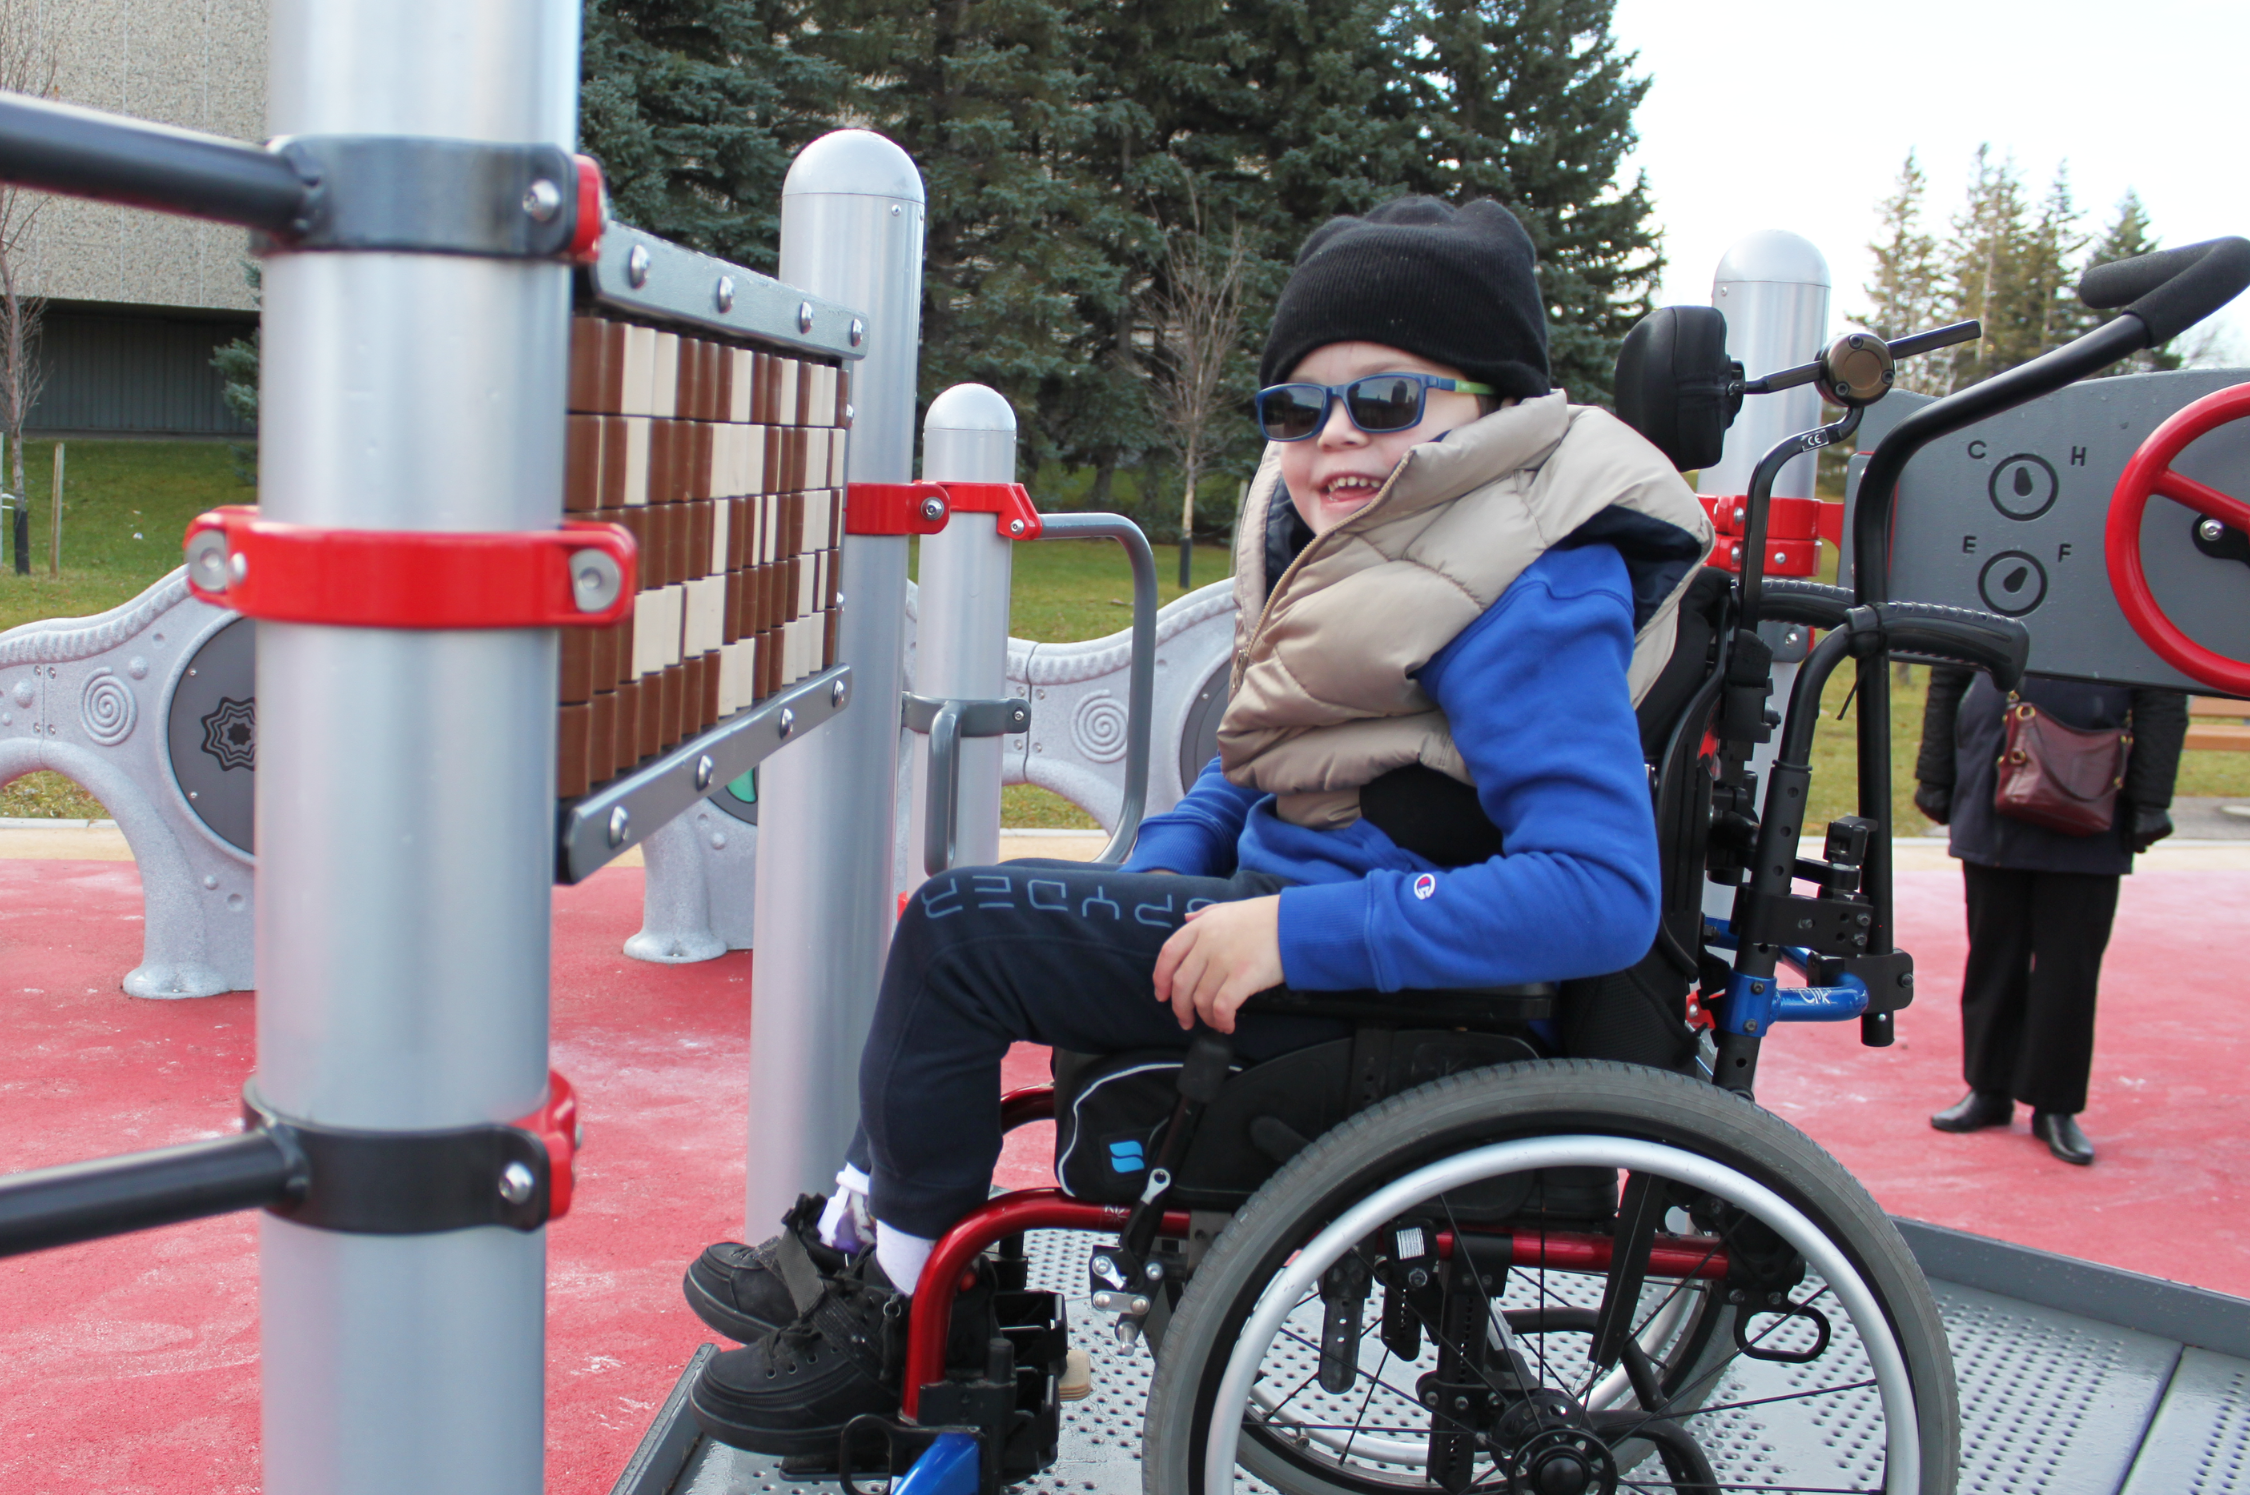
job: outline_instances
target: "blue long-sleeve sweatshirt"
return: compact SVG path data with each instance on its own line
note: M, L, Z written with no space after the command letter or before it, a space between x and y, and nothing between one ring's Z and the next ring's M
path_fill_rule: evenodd
M1127 868L1221 877L1240 869L1272 873L1299 883L1280 893L1279 934L1285 980L1303 990L1447 988L1564 979L1619 970L1642 958L1655 935L1661 891L1653 812L1626 675L1633 647L1633 596L1625 563L1613 546L1592 544L1546 552L1420 671L1417 679L1444 712L1486 814L1503 834L1503 855L1448 871L1399 846L1365 819L1338 830L1313 830L1281 821L1271 795L1228 782L1215 759L1174 809L1144 821Z

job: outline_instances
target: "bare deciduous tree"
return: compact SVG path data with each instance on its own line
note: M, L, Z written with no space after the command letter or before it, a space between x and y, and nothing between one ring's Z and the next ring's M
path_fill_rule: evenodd
M1196 487L1215 446L1212 429L1225 413L1227 363L1236 351L1242 323L1242 295L1249 254L1239 222L1231 225L1223 241L1207 233L1192 176L1188 178L1189 223L1168 233L1165 241L1166 284L1151 302L1157 323L1152 397L1165 443L1179 459L1183 480L1179 574L1182 591L1190 586Z
M0 185L0 430L5 433L12 470L11 491L16 495L11 540L15 573L29 574L27 493L22 439L25 424L44 383L37 348L45 298L26 285L31 238L47 196L10 185ZM0 0L0 90L43 98L55 96L58 67L57 54L44 29L39 6L26 0Z

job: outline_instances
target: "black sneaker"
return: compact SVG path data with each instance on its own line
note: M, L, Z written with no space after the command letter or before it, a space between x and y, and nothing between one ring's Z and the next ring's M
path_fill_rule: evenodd
M845 1423L863 1413L898 1414L910 1298L893 1288L870 1250L828 1280L820 1299L807 1314L751 1343L711 1358L690 1389L690 1408L705 1435L730 1446L776 1456L835 1456Z
M682 1290L690 1307L705 1324L743 1345L759 1340L799 1318L800 1309L777 1260L783 1237L793 1235L821 1279L842 1271L848 1263L844 1253L820 1243L816 1228L827 1200L821 1195L803 1195L782 1219L783 1232L754 1248L734 1241L709 1245L685 1273Z

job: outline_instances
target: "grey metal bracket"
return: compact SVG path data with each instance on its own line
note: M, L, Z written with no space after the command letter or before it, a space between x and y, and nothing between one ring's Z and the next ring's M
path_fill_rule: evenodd
M323 1126L277 1114L249 1084L242 1093L245 1130L271 1135L294 1164L288 1186L264 1206L274 1214L302 1225L355 1234L423 1234L494 1225L530 1232L546 1223L551 1213L553 1170L545 1144L521 1126L494 1123L425 1131L368 1131Z
M827 358L860 359L866 355L867 333L864 317L848 308L807 294L771 278L681 246L631 226L612 222L604 229L598 261L582 273L593 300L617 310L684 323L729 337L751 338Z
M924 861L925 873L933 876L954 864L956 854L959 788L958 743L962 737L1003 737L1027 731L1031 716L1030 702L1021 698L998 700L939 699L902 691L902 721L907 730L930 737Z
M779 691L755 707L724 722L560 809L556 880L575 884L704 798L741 776L783 747L842 711L851 699L851 666L839 664Z
M271 147L307 185L300 219L280 236L258 235L257 252L312 250L389 251L539 259L559 257L570 245L577 227L577 167L568 153L555 146L393 136L336 135L283 138Z

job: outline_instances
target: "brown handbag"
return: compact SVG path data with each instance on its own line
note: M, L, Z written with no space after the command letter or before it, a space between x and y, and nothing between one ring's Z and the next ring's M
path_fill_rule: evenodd
M2124 727L2092 730L2071 727L2045 715L2011 691L2005 711L2005 748L1998 761L1994 803L1997 813L2066 834L2084 836L2109 831L2114 821L2117 795L2122 786L2133 738L2129 713Z

